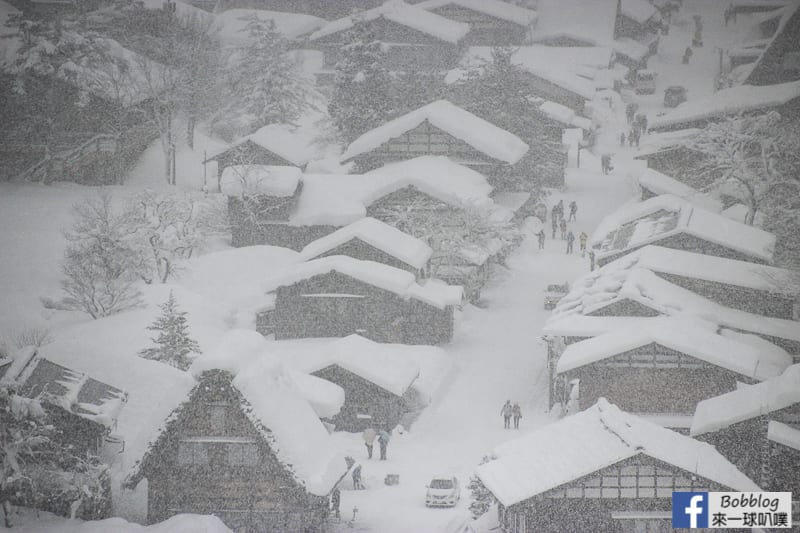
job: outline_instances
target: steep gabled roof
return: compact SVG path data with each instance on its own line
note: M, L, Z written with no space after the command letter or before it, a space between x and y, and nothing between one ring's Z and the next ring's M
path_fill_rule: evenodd
M354 239L358 239L392 256L417 269L423 268L432 255L432 249L428 245L416 238L371 217L367 217L341 228L326 236L309 243L300 253L300 259L305 261L313 259L342 245Z
M305 165L311 160L321 156L322 150L308 130L301 131L284 124L269 124L235 142L229 147L211 156L207 160L214 160L227 153L251 143L273 153L290 165L301 167Z
M401 0L387 0L384 4L375 8L330 22L310 35L309 39L314 41L327 36L351 29L358 23L382 18L431 36L439 40L455 44L459 42L468 32L470 28L468 24L454 21L427 11L416 6L407 4Z
M493 449L495 459L478 467L476 473L488 490L506 507L516 504L635 456L645 455L730 489L740 491L759 491L758 486L741 472L710 445L672 431L625 412L601 398L593 407L543 427L523 437L508 441Z
M784 351L776 347L768 350L716 333L716 325L696 320L682 320L666 317L642 327L620 329L569 345L558 360L557 369L559 374L603 360L612 358L625 352L646 346L654 343L728 370L749 378L763 380L780 375L792 362L792 358Z
M695 412L690 434L694 436L721 430L734 424L789 407L800 402L800 364L795 364L786 369L781 375L755 385L747 386L719 396L705 400L699 403Z
M271 292L280 287L289 286L316 276L337 272L365 283L393 293L404 299L415 299L441 309L461 303L461 287L448 285L446 290L432 283L417 285L415 276L407 271L372 261L359 260L345 256L329 256L298 264L291 272L265 282L264 292Z
M641 202L624 206L602 220L591 239L596 259L601 259L643 246L677 234L684 233L729 249L750 257L767 263L772 262L775 243L775 235L757 228L734 221L723 216L700 208L672 195L664 194Z
M198 357L193 364L191 371L198 379L197 384L174 408L157 436L125 480L126 486L135 486L146 474L147 465L162 460L154 455L160 444L168 439L184 408L203 384L208 371L231 380L231 386L239 396L243 413L266 442L279 461L296 482L313 495L327 496L348 469L343 457L336 451L330 436L309 402L303 395L293 376L271 352L270 343L254 330L232 330L224 335L216 348Z
M535 22L537 18L536 11L512 4L499 0L425 0L414 5L415 7L431 11L449 5L454 5L490 16L499 19L514 23L527 28Z
M302 177L302 172L299 168L292 166L246 165L234 165L225 168L220 179L221 192L229 196L237 196L257 194L261 194L278 197L291 197L296 191Z
M348 146L341 158L342 163L348 161L359 155L370 152L389 140L415 128L425 121L453 136L492 158L510 164L516 164L528 151L529 147L520 138L445 100L438 100L401 116L363 134Z

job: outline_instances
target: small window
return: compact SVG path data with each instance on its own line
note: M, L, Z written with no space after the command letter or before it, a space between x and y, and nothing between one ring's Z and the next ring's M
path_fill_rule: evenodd
M178 464L187 466L190 465L208 465L209 461L206 445L205 443L197 442L179 442L178 459Z
M257 444L253 443L230 443L226 445L227 451L227 464L234 466L250 466L258 464L259 460L259 456Z

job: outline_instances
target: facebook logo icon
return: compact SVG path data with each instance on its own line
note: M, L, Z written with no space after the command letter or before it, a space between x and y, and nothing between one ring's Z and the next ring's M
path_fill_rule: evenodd
M672 492L672 528L707 528L709 520L708 511L708 492Z

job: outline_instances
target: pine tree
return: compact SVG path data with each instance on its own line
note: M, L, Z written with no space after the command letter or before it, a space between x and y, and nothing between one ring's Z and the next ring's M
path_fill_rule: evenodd
M387 55L381 42L366 29L357 25L351 32L351 43L342 48L342 58L335 66L336 73L334 87L328 110L344 142L349 143L365 132L384 123L395 114L393 81L387 66Z
M477 519L486 513L495 502L493 495L476 475L470 477L468 488L471 492L472 500L469 505L469 509L473 519ZM489 461L489 457L484 457L480 464L483 464Z
M160 306L162 313L148 329L159 332L157 337L150 339L157 345L150 348L144 349L139 352L142 357L157 360L176 367L182 370L187 370L191 363L190 353L201 353L198 343L188 336L187 313L179 310L171 290L168 300Z

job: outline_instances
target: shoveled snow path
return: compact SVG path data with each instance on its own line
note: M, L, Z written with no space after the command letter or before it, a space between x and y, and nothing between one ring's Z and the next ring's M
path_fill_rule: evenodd
M469 492L466 488L470 476L483 456L500 442L548 423L545 365L546 346L540 338L542 325L550 313L542 308L546 284L570 281L588 270L588 257L581 258L577 238L573 255L565 255L566 243L560 239L552 240L548 220L546 249L539 252L535 237L530 236L510 259L508 272L500 271L484 291L481 308L469 306L464 312L453 343L444 347L454 360L452 370L421 417L407 433L394 435L389 447L387 462L376 459L368 460L360 435L343 433L333 434L342 449L362 463L366 491L352 491L352 480L343 480L342 517L350 519L353 506L358 507L356 530L390 533L397 532L446 530L449 523L468 516ZM576 237L583 230L590 234L601 217L629 199L635 190L624 173L603 176L594 171L572 170L568 177L567 192L553 194L547 201L551 205L563 198L566 206L575 198L579 206L578 220L569 224ZM462 483L462 499L456 509L429 509L424 506L425 486L433 475L456 475ZM520 402L523 415L520 431L503 429L500 408L506 399ZM399 486L384 486L383 479L388 473L400 474ZM584 163L595 163L587 153Z

